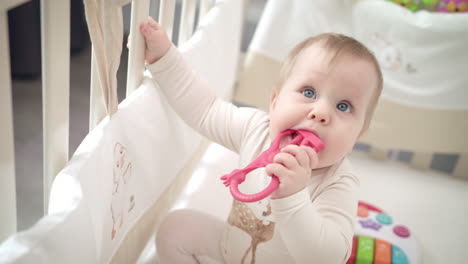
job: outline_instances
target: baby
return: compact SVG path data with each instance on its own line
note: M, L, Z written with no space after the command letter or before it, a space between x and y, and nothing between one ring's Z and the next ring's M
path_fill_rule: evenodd
M145 58L155 80L164 92L173 108L193 128L211 140L239 153L239 168L243 168L268 147L278 134L287 129L305 129L313 132L325 143L325 149L318 153L308 146L287 145L275 156L274 162L263 169L254 171L240 187L243 193L255 193L268 183L271 175L277 176L280 182L279 188L268 198L254 203L244 203L234 200L226 222L206 214L187 209L173 212L166 217L159 229L156 240L158 256L162 263L345 263L351 254L354 221L357 210L359 179L353 171L346 155L351 152L354 144L367 129L382 89L382 75L378 64L372 53L358 41L340 34L322 34L305 40L292 50L282 66L279 81L271 96L269 114L254 108L238 107L217 97L191 70L164 31L153 19L149 19L139 27L146 41Z

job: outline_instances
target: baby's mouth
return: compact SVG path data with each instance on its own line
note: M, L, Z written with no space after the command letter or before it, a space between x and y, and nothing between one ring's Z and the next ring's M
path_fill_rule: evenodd
M297 133L295 132L292 133L283 137L280 142L280 149L281 149L293 140L297 135Z

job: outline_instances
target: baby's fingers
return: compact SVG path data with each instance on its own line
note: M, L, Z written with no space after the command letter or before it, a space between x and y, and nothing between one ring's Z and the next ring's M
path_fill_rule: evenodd
M141 33L146 37L150 36L151 32L153 29L153 27L148 23L144 23L140 24L139 28Z
M285 177L288 173L288 169L284 166L280 164L276 163L269 163L265 168L266 173L271 176L277 176L281 183L281 179Z
M302 167L309 167L310 163L308 155L303 148L300 147L296 145L288 145L282 149L282 153L288 153L293 157L295 158L296 164ZM294 167L287 167L291 169Z
M151 16L150 17L149 15L147 20L149 25L156 30L160 28L159 22L158 24Z
M273 160L274 163L278 163L283 165L288 169L293 169L297 167L299 165L298 162L295 157L294 154L287 152L281 152L277 154L276 154Z
M319 160L318 159L318 155L316 151L312 148L307 146L301 146L301 147L306 153L308 157L310 166L311 169L315 169L318 165Z

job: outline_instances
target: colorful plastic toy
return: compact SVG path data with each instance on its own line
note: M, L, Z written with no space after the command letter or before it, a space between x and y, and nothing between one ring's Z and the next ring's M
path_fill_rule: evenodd
M393 263L404 264L421 264L421 255L419 246L414 236L407 227L394 221L392 217L377 207L361 201L358 207L358 220L356 224L351 255L346 264L364 263L375 264L389 264Z
M423 5L431 7L434 7L439 4L439 0L422 0Z
M440 0L421 0L420 5L420 9L426 10L429 11L434 12L438 11Z
M283 137L287 136L291 136L292 140L286 144L304 145L312 147L316 152L320 152L324 147L323 142L312 132L305 130L286 130L279 134L268 149L261 153L257 159L256 159L243 169L237 169L228 174L221 177L221 179L226 187L230 186L230 192L235 199L242 202L254 202L265 198L278 188L279 182L278 178L273 175L270 184L262 191L256 194L248 195L240 192L238 188L239 184L245 181L246 175L250 172L258 168L264 167L272 162L276 154L280 152L280 144Z
M414 3L413 0L390 0L390 1L395 3L410 10L414 12L418 10L419 8L418 4Z
M441 6L439 9L440 12L456 13L459 12L468 12L468 0L442 0L441 5Z

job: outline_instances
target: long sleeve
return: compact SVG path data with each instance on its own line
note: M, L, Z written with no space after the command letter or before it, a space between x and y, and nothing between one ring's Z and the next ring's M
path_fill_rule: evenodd
M297 263L310 263L310 260L314 260L314 263L345 263L350 255L352 247L352 240L355 215L357 208L357 189L359 184L357 178L353 175L338 175L336 179L322 190L312 201L308 190L305 189L291 196L281 199L271 201L272 210L274 218L279 226L279 231L284 242L290 253Z
M232 150L238 152L244 135L248 125L257 110L250 108L240 108L217 97L215 93L201 80L193 72L183 58L175 46L172 46L168 52L159 60L155 63L148 66L155 82L163 91L170 104L179 116L191 127L206 137L213 141L223 145Z
M321 183L319 188L312 193L307 189L289 197L270 201L272 216L276 226L273 232L279 232L282 242L274 234L272 239L259 245L256 249L258 263L273 263L272 260L289 263L291 258L298 263L344 263L351 253L354 220L357 208L357 195L358 181L354 174L348 172L348 167L346 162L345 166L341 166ZM217 97L215 93L201 80L194 74L174 45L163 58L148 67L156 83L163 91L170 104L180 117L193 128L206 137L240 154L240 163L246 165L268 147L271 142L269 138L269 119L266 113L252 108L238 107ZM238 264L251 245L250 234L229 223L222 245L226 249L225 258L230 262ZM241 221L241 216L237 214L238 210L252 213L253 217L248 219L254 221L262 218L265 211L262 204L253 203L231 210L232 219ZM244 184L245 190L258 188L258 183L263 179L250 176L253 181Z

